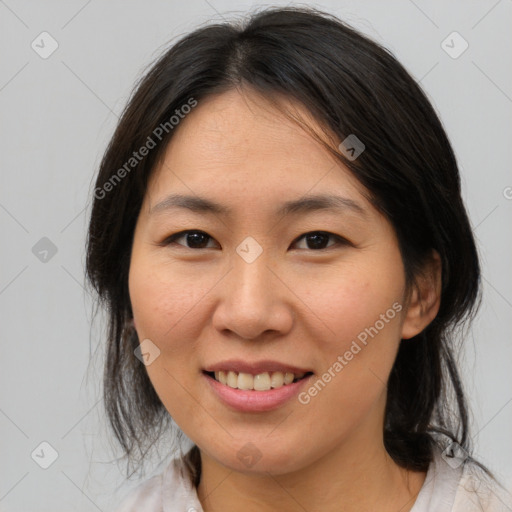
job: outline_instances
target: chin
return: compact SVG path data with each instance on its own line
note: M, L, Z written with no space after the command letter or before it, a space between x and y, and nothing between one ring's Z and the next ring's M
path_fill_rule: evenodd
M263 476L269 473L276 475L291 473L298 470L306 464L303 451L290 446L284 446L281 444L279 449L272 443L262 441L258 442L242 441L233 444L234 450L226 451L225 445L219 450L209 451L210 457L213 456L218 463L231 470L248 475L259 475ZM298 453L300 453L300 459L296 458Z

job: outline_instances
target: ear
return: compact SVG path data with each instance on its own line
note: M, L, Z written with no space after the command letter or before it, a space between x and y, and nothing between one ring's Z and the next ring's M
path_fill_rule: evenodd
M408 339L413 337L420 333L430 324L437 314L440 306L442 285L442 263L438 252L432 249L432 255L426 263L421 274L417 276L416 283L411 292L402 326L402 339Z

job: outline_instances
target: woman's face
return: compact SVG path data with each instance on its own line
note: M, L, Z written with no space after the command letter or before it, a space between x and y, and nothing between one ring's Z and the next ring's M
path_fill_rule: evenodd
M236 471L285 473L298 470L331 453L381 442L387 380L402 336L409 337L413 334L406 318L404 269L394 230L389 222L364 198L362 185L304 130L259 98L233 91L200 101L197 107L181 122L166 151L164 161L152 175L136 227L131 259L129 289L137 332L147 359L147 372L156 391L172 418L200 449L221 464ZM224 211L179 206L168 197L177 194L217 204ZM240 371L226 376L235 387L276 387L271 390L240 390L213 380L205 370ZM312 195L345 198L327 208L305 200ZM294 384L282 384L282 374L306 372L306 377ZM169 236L188 230L201 231L194 235L182 234L170 242ZM297 205L279 213L286 203L299 201Z

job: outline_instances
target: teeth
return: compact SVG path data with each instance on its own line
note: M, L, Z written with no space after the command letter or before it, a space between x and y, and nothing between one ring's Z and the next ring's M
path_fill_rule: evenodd
M293 382L294 378L294 374L292 373L287 372L284 377L284 384L289 384Z
M229 371L227 375L227 385L233 388L237 388L238 386L238 377L236 373L231 371Z
M267 391L273 388L278 388L290 384L294 381L303 378L306 373L299 373L295 374L290 372L265 372L254 376L250 374L241 372L239 373L231 371L219 371L214 373L216 380L230 387L245 390Z
M253 389L254 379L255 378L251 375L246 373L239 373L238 378L238 388L244 390L248 390Z
M273 388L277 388L283 386L284 382L284 374L281 372L274 372L271 377L271 387Z
M266 373L259 374L255 376L254 375L253 384L253 389L259 391L263 391L272 389L271 388L271 380L270 376L268 372L264 372ZM240 380L240 375L239 378Z

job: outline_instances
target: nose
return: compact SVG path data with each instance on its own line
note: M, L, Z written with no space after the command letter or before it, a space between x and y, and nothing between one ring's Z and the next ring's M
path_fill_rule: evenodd
M213 325L219 332L235 334L239 337L248 340L283 335L291 329L293 324L292 303L290 299L290 292L279 278L275 268L268 267L269 260L262 253L255 261L249 263L237 255L233 259L233 264L219 289L220 294L218 304L212 319Z

